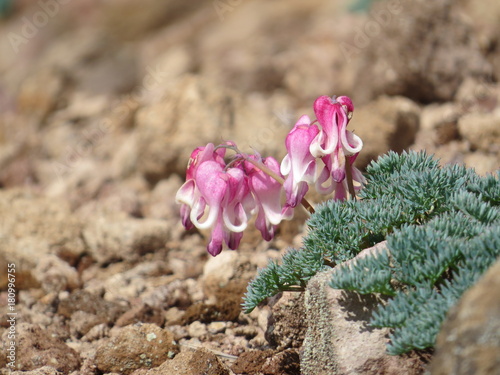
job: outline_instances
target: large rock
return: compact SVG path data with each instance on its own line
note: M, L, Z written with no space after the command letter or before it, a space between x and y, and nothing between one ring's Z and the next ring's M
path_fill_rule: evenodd
M149 370L141 369L134 371L132 375L161 375L165 374L194 375L229 375L231 373L222 363L216 355L205 349L198 349L195 351L180 352L174 359L166 361L158 367Z
M158 249L163 248L169 236L169 230L164 221L152 219L141 219L125 218L109 216L97 216L92 222L88 223L83 231L83 237L88 246L89 252L96 261L100 263L107 263L119 260L126 259L133 260L144 254Z
M500 261L497 261L476 284L464 294L456 306L450 310L437 339L435 356L431 364L430 370L433 375L464 375L468 374L487 375L498 374L500 367L500 297L498 293L500 289Z
M307 60L313 64L308 67L304 64L296 64L290 60L300 60L305 54L303 49L295 50L296 41L309 34L314 24L309 18L322 11L323 0L313 0L305 2L300 0L291 0L287 2L271 2L259 0L250 2L240 1L220 1L212 2L214 16L218 18L216 22L205 28L199 39L199 54L203 56L201 67L202 74L215 80L223 86L246 92L271 92L282 86L284 76L292 65L295 69L295 77L291 79L297 81L297 74L303 73L302 80L307 87L307 93L312 92L308 89L313 86L317 79L321 80L319 90L329 86L321 76L327 75L331 77L330 73L317 74L330 69L330 48L324 38L318 37L317 49L315 55L307 53ZM305 43L316 43L313 37L308 37ZM329 15L334 16L336 11L330 11ZM330 23L329 34L334 24ZM299 87L292 83L294 89ZM268 37L271 32L274 38ZM322 51L321 46L326 47ZM326 62L321 61L324 57Z
M276 348L279 351L290 348L300 348L303 342L306 328L306 322L303 317L305 316L304 299L302 294L292 293L274 298L271 309L271 313L269 317L267 329L264 336L271 346Z
M69 320L70 331L76 338L84 335L95 326L104 323L110 327L126 309L126 308L116 302L106 301L100 296L86 292L87 291L79 290L72 293L66 298L60 301L57 312Z
M1 219L0 232L0 256L10 263L16 264L16 272L18 276L18 282L17 287L21 289L32 287L35 280L46 286L57 286L55 290L73 289L78 283L78 278L73 267L87 248L81 238L82 222L69 211L68 205L64 202L51 200L28 190L12 189L14 190L0 191L0 215ZM47 257L42 262L41 257ZM55 268L61 272L54 272ZM56 255L59 259L52 257Z
M160 102L145 106L137 112L136 118L138 143L137 168L150 182L156 182L173 173L184 174L191 152L197 147L204 146L210 142L218 144L228 140L234 140L242 152L252 152L253 148L266 156L270 154L277 157L278 149L283 151L279 154L284 154L284 139L290 128L273 117L269 109L248 102L240 95L221 89L215 84L197 76L186 76L172 88L167 89L164 97Z
M422 369L419 363L409 357L391 356L386 353L387 336L390 330L369 327L367 324L374 309L379 301L377 297L360 296L356 293L347 293L341 290L332 289L328 284L332 277L333 269L318 274L309 281L305 294L306 318L307 329L303 346L303 352L301 358L301 371L303 375L380 374L398 375L403 374L420 374ZM378 246L386 246L382 243L360 253L357 257L363 257L377 250Z
M153 324L135 324L118 329L112 337L106 340L98 347L95 360L97 368L104 373L114 372L124 374L129 374L138 369L144 368L146 369L156 367L160 365L167 360L174 357L179 351L178 346L173 342L174 338L172 333Z
M21 322L16 323L16 349L15 370L25 371L38 369L45 366L49 366L56 370L66 374L76 370L80 368L80 357L75 351L65 344L63 340L52 335L38 325ZM8 343L12 340L8 340L9 331L5 331L2 337L2 343ZM0 357L5 357L8 347L4 347ZM5 358L0 358L0 363L4 362Z
M461 82L468 76L487 77L491 75L493 69L483 55L471 31L471 27L458 15L456 1L450 0L431 2L420 0L400 2L379 2L369 19L361 27L356 29L346 46L348 53L359 67L354 96L363 101L368 100L381 94L396 95L403 95L420 102L443 101L452 100Z
M391 150L397 152L401 152L409 147L414 143L419 126L420 110L417 104L407 98L401 97L391 97L383 96L365 105L355 109L353 118L349 125L349 129L359 136L364 142L363 148L356 160L356 165L360 167L366 166L370 161Z
M54 68L46 68L34 73L26 78L22 84L20 90L18 100L19 109L23 112L32 116L37 120L43 122L48 115L54 110L61 99L61 95L67 82L67 78L62 70L58 70Z
M458 123L458 128L462 137L469 141L473 149L477 149L484 152L494 153L500 157L500 108L498 108L494 111L489 113L471 113L461 117Z

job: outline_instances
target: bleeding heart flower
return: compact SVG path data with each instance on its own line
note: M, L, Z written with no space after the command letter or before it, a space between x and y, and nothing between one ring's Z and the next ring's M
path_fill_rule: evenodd
M314 110L321 128L321 131L317 139L311 145L311 152L314 156L323 158L323 162L327 165L333 180L340 183L345 177L345 164L346 156L356 155L361 151L363 144L360 138L346 129L354 109L352 102L348 97L342 96L337 99L326 96L322 96L317 98L314 104Z
M212 228L210 240L206 250L214 256L221 252L225 243L231 250L238 247L251 215L257 213L255 224L264 239L268 241L274 237L277 226L282 220L291 218L295 207L302 201L312 183L321 194L334 193L334 199L347 199L346 162L349 167L353 180L354 190L358 190L365 184L361 172L352 166L363 145L361 139L346 129L354 109L352 102L347 96L336 97L321 96L314 102L314 109L317 119L313 123L307 115L301 117L287 136L285 142L288 153L280 164L272 157L262 158L259 154L250 156L240 153L234 143L227 142L217 147L210 143L193 151L186 172L186 181L176 194L176 201L181 204L180 212L183 225L188 229L195 227L202 229ZM227 149L231 149L237 153L226 165L225 158ZM284 192L286 198L283 206L281 199Z
M287 137L286 142L288 153L283 160L281 172L288 175L284 185L287 196L287 205L294 207L304 196L308 189L308 184L313 183L320 194L329 194L336 190L335 199L345 199L348 195L342 190L346 174L345 167L345 161L349 158L353 162L363 145L361 139L346 129L354 109L352 102L349 97L343 96L338 98L325 96L321 96L314 102L314 109L317 119L312 124L307 116L303 116L292 130Z
M204 147L198 147L193 151L189 160L186 172L186 181L177 192L175 199L177 203L181 203L181 217L182 223L187 230L192 229L194 226L190 216L195 203L198 202L198 209L200 205L199 198L200 198L199 193L195 179L196 172L200 166L202 164L207 161L213 161L217 163L222 167L225 165L224 160L226 149L222 148L215 149L215 147L211 142ZM200 216L195 219L200 219Z
M285 142L288 153L282 161L280 170L283 175L288 175L283 185L286 193L286 204L290 207L296 207L300 202L307 192L309 188L309 184L314 182L316 178L316 157L311 153L310 149L312 141L317 138L320 131L317 125L312 124L308 116L304 115L297 122L294 127L287 136Z
M283 189L281 183L248 161L244 164L248 172L248 181L250 189L253 195L258 209L257 218L255 224L266 241L270 241L274 236L277 225L282 221L283 217L282 212L281 197ZM282 178L279 164L273 157L268 157L260 161L263 165ZM261 157L249 156L255 160L259 160Z

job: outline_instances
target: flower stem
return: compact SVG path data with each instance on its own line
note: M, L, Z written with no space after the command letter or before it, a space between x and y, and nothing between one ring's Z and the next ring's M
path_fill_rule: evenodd
M304 198L302 198L301 203L302 205L309 214L314 214L315 212L315 210L311 204Z
M350 157L346 156L345 167L346 173L346 177L348 188L349 193L352 199L356 200L356 195L353 183L352 171L352 167L350 161Z

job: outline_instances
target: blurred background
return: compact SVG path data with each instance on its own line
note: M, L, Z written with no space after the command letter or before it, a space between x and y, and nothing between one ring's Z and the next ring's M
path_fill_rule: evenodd
M271 1L255 0L167 1L98 0L0 0L0 186L40 185L50 195L89 183L86 172L108 181L142 178L149 188L171 175L183 173L190 151L199 145L233 138L245 147L281 158L285 154L284 137L300 114L312 115L312 102L319 95L350 95L356 107L350 127L366 141L358 162L360 167L387 150L425 149L440 156L444 162L464 162L484 173L499 168L499 143L498 77L500 73L500 7L494 0L460 1L351 0Z

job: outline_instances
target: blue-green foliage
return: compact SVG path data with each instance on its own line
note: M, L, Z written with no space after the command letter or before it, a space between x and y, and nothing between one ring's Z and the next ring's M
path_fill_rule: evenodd
M461 166L439 167L438 161L423 153L408 152L400 155L391 152L367 167L367 184L357 201L329 201L319 206L308 222L308 232L301 249L289 249L280 263L273 261L250 283L243 306L248 313L266 298L286 290L302 290L309 279L322 270L353 258L362 250L386 239L388 249L337 268L330 285L335 288L358 291L363 294L380 292L391 298L374 312L371 325L392 328L393 332L388 350L391 354L399 354L411 350L432 347L441 323L447 311L496 259L500 251L500 174L482 177Z
M13 2L12 0L0 0L0 18L6 17L11 11L12 10Z
M363 294L378 292L393 297L374 312L371 322L373 326L394 328L388 348L389 354L400 354L413 349L424 349L433 346L441 324L448 310L458 299L500 255L500 215L499 202L500 184L498 176L479 177L473 171L457 166L439 167L427 163L427 168L422 169L412 166L413 171L406 181L401 180L404 169L394 162L394 155L388 155L370 168L370 173L377 172L376 178L370 175L370 184L363 193L365 199L379 200L380 195L391 195L402 202L403 211L414 217L387 236L388 251L364 258L351 267L340 266L334 274L330 285L335 288L354 290ZM381 180L380 173L390 180L399 182L394 185L385 183L384 189L379 189ZM401 156L403 163L411 154Z
M348 9L352 12L367 12L371 9L372 3L376 0L355 0L350 3Z

